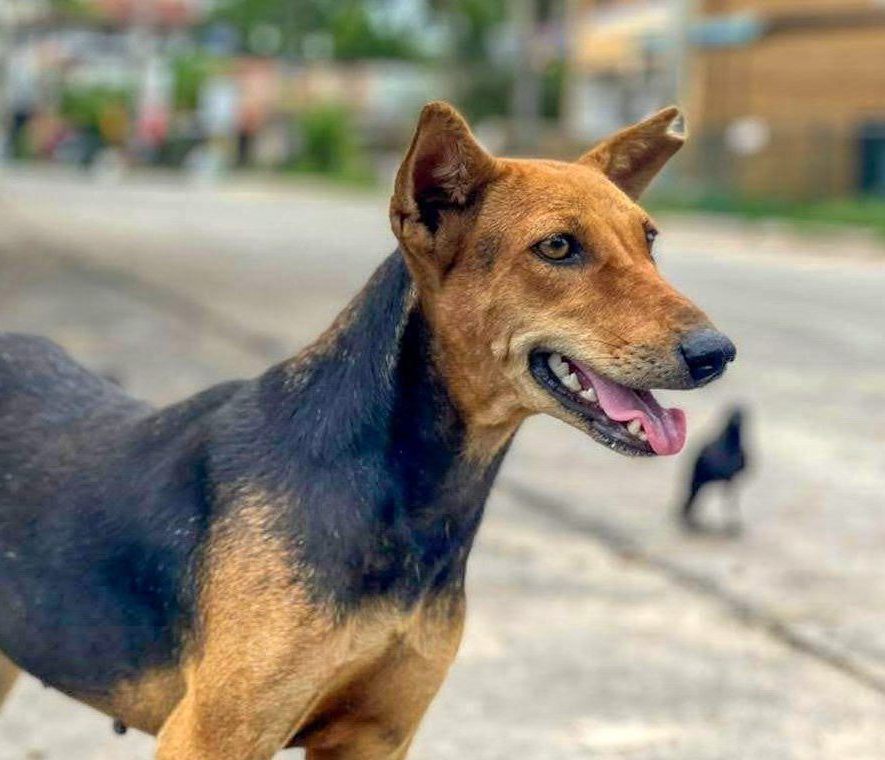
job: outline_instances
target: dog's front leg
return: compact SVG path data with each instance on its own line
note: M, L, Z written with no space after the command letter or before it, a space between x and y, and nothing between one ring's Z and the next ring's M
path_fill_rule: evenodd
M315 692L298 679L280 674L272 677L237 668L221 671L201 666L189 680L188 690L158 735L157 760L268 760L283 748L301 718L313 704Z
M6 658L0 653L0 706L2 704L12 688L19 674L19 670Z
M422 643L421 651L408 647L391 650L389 661L372 676L347 693L347 709L334 711L339 719L325 733L321 732L307 741L307 760L404 760L424 714L435 696L455 655L460 640L463 621L463 611L459 606L454 613L443 617L435 616L430 625L426 625L420 636Z
M405 760L412 738L395 747L386 736L373 730L369 730L364 734L356 737L354 741L346 746L323 750L308 750L305 760Z
M309 601L307 592L293 581L293 571L287 548L262 528L265 518L264 511L244 512L229 524L221 526L208 551L203 573L206 579L200 593L200 624L191 646L191 661L184 666L185 693L158 735L157 760L267 760L280 751L314 705L335 666L334 648L336 627L330 613Z

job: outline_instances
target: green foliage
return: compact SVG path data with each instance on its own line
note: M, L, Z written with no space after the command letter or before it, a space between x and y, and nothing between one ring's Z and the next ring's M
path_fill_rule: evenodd
M457 103L471 120L478 121L491 117L505 116L510 113L512 92L514 83L514 74L510 68L496 67L480 64L474 64L465 72ZM550 63L541 74L541 116L546 119L555 120L560 117L564 72L564 61L557 60Z
M85 0L49 0L49 5L52 12L61 16L72 18L90 17L95 15L95 9Z
M213 20L231 24L238 32L245 48L254 37L253 32L262 26L271 25L281 32L283 53L297 57L302 54L305 39L318 33L328 34L332 41L332 53L336 59L420 59L421 53L410 30L379 24L372 10L383 8L389 0L228 0L218 0ZM507 0L431 0L431 12L437 20L450 25L455 31L451 64L466 69L459 101L466 101L466 108L471 115L482 116L506 113L509 95L500 87L506 87L510 76L506 71L490 70L488 45L491 34L508 16Z
M342 105L327 103L312 107L303 113L298 123L302 144L299 156L291 168L300 171L322 174L355 181L365 182L371 179L370 168L357 140L357 134L350 111Z
M245 47L256 28L263 25L271 25L280 29L283 37L283 52L287 54L298 53L303 36L329 27L333 12L334 0L219 0L213 15L213 20L228 23L237 30Z
M449 6L449 12L455 16L455 22L458 32L456 42L456 54L464 60L477 61L485 60L488 54L487 47L490 33L507 18L507 8L505 0L449 0L441 6Z
M205 53L198 52L177 57L173 62L174 87L173 100L175 108L181 110L194 110L197 106L200 92L205 82L217 69L219 65L218 61Z
M430 0L430 9L435 16L449 24L455 29L455 53L462 60L477 61L486 59L489 33L507 18L507 5L505 0Z
M556 120L561 116L561 103L565 72L565 64L563 60L554 60L543 70L541 81L541 114L545 119Z
M433 14L439 21L446 24L454 32L448 65L454 67L455 100L471 120L478 120L507 114L509 110L513 78L512 68L507 66L496 66L490 63L489 45L493 32L506 21L508 13L506 0L431 0L430 7Z
M131 93L123 89L103 86L81 87L73 87L69 86L63 91L61 101L61 116L80 128L97 128L102 114L108 109L121 107L129 108L132 102Z
M343 59L372 58L415 58L418 54L408 34L379 28L369 10L371 3L364 0L243 0L220 0L213 19L231 24L239 33L246 47L256 28L265 25L275 26L281 32L283 52L292 55L300 55L304 38L319 31L332 35L335 57ZM375 4L383 4L384 0L375 0Z
M874 197L841 198L822 201L802 202L768 198L739 198L734 196L715 194L694 195L682 193L678 195L665 194L653 195L648 207L663 211L696 211L710 213L724 213L752 220L773 219L788 221L803 225L835 225L861 227L871 229L885 237L885 199Z
M334 41L335 57L341 59L414 59L418 57L418 53L408 36L376 28L364 3L351 2L345 4L333 18L330 30Z
M511 70L475 64L465 71L457 98L458 105L470 121L478 122L488 118L506 115L509 111L514 76Z

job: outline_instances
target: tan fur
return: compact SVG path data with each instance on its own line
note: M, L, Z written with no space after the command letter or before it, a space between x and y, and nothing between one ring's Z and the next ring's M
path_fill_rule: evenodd
M180 670L153 671L136 680L123 682L107 698L77 695L80 700L133 728L158 735L158 760L261 760L272 757L287 744L307 747L309 758L403 758L421 719L455 656L463 629L464 606L461 594L430 599L405 612L390 604L372 604L339 621L327 610L308 599L303 584L310 571L293 567L293 555L269 529L281 506L272 496L246 490L230 495L241 506L236 518L213 529L201 598L201 625ZM0 703L14 682L19 670L0 654Z
M628 127L605 140L582 157L578 162L597 166L634 201L640 196L669 159L681 148L685 141L685 135L674 132L672 126L681 115L677 108L671 106L638 124Z
M263 494L246 494L236 519L216 526L210 539L201 603L199 646L184 671L187 692L159 734L158 759L237 758L269 758L286 742L294 722L309 706L318 685L326 676L326 659L316 657L316 649L334 629L333 620L308 605L303 589L298 586L285 547L267 531L274 514L274 499Z
M76 694L72 696L111 717L120 720L128 727L155 735L183 696L185 689L185 685L182 675L176 668L149 671L136 679L123 681L107 696L82 695Z
M427 601L406 617L394 609L370 611L354 619L350 625L373 632L383 642L384 650L367 649L358 659L363 664L360 674L329 694L317 708L307 725L319 726L317 730L308 729L304 740L298 742L308 747L308 759L341 758L395 758L404 756L422 717L442 682L457 651L463 627L463 598L459 598Z
M219 526L212 537L202 605L202 625L197 649L184 671L186 693L159 734L158 760L258 760L271 757L293 737L318 757L356 757L342 747L376 747L362 758L385 758L405 749L457 649L463 616L461 604L427 603L406 614L394 608L370 607L340 621L306 597L302 578L293 577L292 556L267 530L276 512L273 498L251 494L247 506L230 524Z
M0 707L11 691L18 677L20 672L12 662L0 654Z

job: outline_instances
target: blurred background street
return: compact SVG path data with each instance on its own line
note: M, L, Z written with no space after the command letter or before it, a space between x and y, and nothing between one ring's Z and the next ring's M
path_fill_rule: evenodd
M702 217L662 221L661 267L730 331L741 348L740 360L722 382L697 394L670 394L690 410L691 449L733 401L748 405L755 471L741 497L746 531L740 538L683 535L673 519L689 461L624 461L556 421L535 419L521 431L492 501L471 570L469 626L463 653L431 713L416 753L418 757L853 758L882 757L885 690L885 571L880 559L885 539L881 494L885 488L885 336L881 329L884 251L872 236L824 232L813 236ZM195 192L165 178L142 178L111 187L84 184L75 174L6 171L0 207L0 319L4 329L47 333L92 368L116 377L136 395L162 404L229 377L248 376L296 350L323 328L391 248L383 194L241 182ZM109 722L29 681L0 716L0 758L149 758L149 740L113 737ZM707 518L718 520L715 494Z
M483 143L493 152L573 158L604 135L671 102L681 103L691 139L646 199L660 224L659 266L738 344L739 359L722 381L698 393L668 395L690 414L687 452L671 460L620 459L558 421L534 418L522 429L500 476L469 571L469 622L462 652L418 739L416 759L879 760L885 756L885 209L885 2L874 0L0 0L0 330L42 333L137 396L162 405L227 378L252 376L314 339L393 248L386 207L391 180L424 101L446 97L465 112ZM148 760L154 741L134 733L116 738L108 720L25 678L0 714L0 760ZM736 403L746 408L750 471L738 487L742 533L719 530L733 518L715 487L701 497L701 520L714 530L688 534L675 520L696 453Z

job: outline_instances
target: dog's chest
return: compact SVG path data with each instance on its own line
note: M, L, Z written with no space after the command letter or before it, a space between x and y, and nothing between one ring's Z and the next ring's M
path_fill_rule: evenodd
M378 605L355 613L347 618L327 643L325 658L328 668L318 690L313 709L299 721L291 746L321 746L333 738L338 741L350 730L371 718L370 713L392 697L407 700L413 695L435 693L455 655L461 638L464 616L463 597L420 603L407 612L392 606Z
M330 646L330 663L334 663L336 672L330 679L331 683L357 678L365 678L367 674L383 671L390 662L407 660L430 661L447 654L453 638L459 639L463 623L463 602L459 599L434 600L430 601L423 600L409 610L403 610L394 605L373 605L346 618Z

